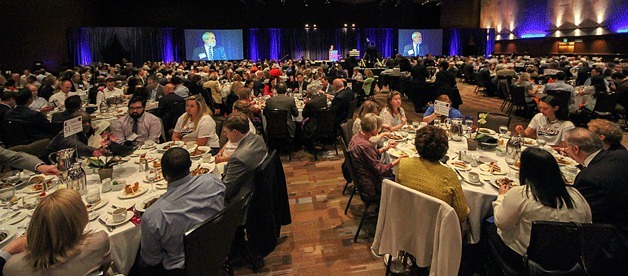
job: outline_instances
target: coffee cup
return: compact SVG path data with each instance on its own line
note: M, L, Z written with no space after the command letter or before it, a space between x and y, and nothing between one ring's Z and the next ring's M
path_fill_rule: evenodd
M196 141L188 141L186 144L187 148L189 149L193 149L196 145Z
M468 179L471 183L472 182L476 183L480 181L480 177L478 173L476 172L469 171L468 174Z
M208 153L203 154L202 157L202 162L205 163L210 163L214 162L214 158L211 154L211 153L208 152Z
M156 143L152 140L146 140L145 142L145 146L149 148L154 146L155 144Z
M113 223L118 223L123 221L127 218L126 217L127 210L123 208L118 208L112 212L112 219Z

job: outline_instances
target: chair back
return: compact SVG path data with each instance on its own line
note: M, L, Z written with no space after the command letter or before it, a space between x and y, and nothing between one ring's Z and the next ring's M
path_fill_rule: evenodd
M350 119L346 122L341 124L340 128L341 128L342 135L341 137L345 146L348 147L350 141L353 135L352 132L353 123L354 123L353 119Z
M514 89L512 90L511 97L513 104L519 106L526 105L525 92L526 94L525 87L521 86L514 86Z
M394 254L400 250L406 251L416 257L416 264L420 267L430 266L430 275L457 275L460 264L462 252L462 235L457 215L453 208L441 200L389 180L385 179L382 183L380 207L376 231L371 249L375 254L382 255L386 253Z
M164 124L161 118L158 117L159 123L161 127L161 134L159 142L161 143L165 143L165 142L169 141L169 140L166 133L165 132Z
M185 113L185 108L186 102L184 101L180 101L182 102L177 102L169 106L163 110L162 117L161 117L163 121L165 130L168 131L174 128L179 117L184 113Z
M616 235L616 230L612 225L598 224L582 224L571 222L537 221L533 221L532 225L530 241L526 255L528 260L537 264L545 270L567 271L573 268L577 263L585 267L583 268L591 267L599 256L602 249L612 237Z
M291 138L288 126L287 120L288 112L287 110L271 109L266 109L263 114L266 120L266 126L265 131L267 139L287 139Z
M326 108L316 109L314 116L316 119L317 126L316 127L316 131L314 134L315 139L335 139L336 137L335 115L332 109Z
M347 116L345 120L346 121L353 118L355 111L357 103L357 100L352 100L349 104L348 109Z
M483 88L484 86L484 84L481 77L480 76L477 72L474 72L472 75L475 82L477 86Z
M163 108L159 107L158 108L150 109L151 110L146 110L146 112L150 113L160 118L163 116L163 110L164 112Z
M3 142L7 148L19 145L24 145L28 144L32 142L28 135L26 130L28 129L27 124L17 121L6 120L1 122L0 123L2 131L1 137Z
M499 126L504 125L508 126L509 127L511 119L510 117L502 114L491 113L490 112L486 118L486 122L482 127L486 128L491 129L497 132L499 131ZM489 112L478 112L477 114L479 119L479 115L483 113L487 113Z
M221 211L213 217L207 220L200 225L185 233L184 238L185 267L186 275L218 275L220 271L224 268L224 264L230 252L237 226L243 213L243 207L250 197L250 193L236 199L232 204L227 206Z
M617 106L618 99L614 93L613 94L609 93L599 93L596 97L596 103L593 111L599 115L609 115L614 112L615 108L616 104Z

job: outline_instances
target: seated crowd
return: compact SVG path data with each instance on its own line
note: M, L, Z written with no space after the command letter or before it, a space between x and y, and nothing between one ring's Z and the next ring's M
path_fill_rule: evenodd
M9 124L23 125L23 145L48 139L45 150L37 157L0 148L1 164L52 174L59 174L54 166L46 165L37 158L67 147L77 148L80 156L122 154L145 142L183 141L209 147L217 162L226 162L222 179L210 174L190 176L191 161L188 151L178 148L167 150L161 158L164 178L169 185L166 193L143 215L139 267L144 271L182 273L184 268L183 233L221 211L243 187L244 182L267 157L268 149L263 137L263 109L259 103L264 99L266 109L285 110L289 135L294 138L301 128L304 138L313 138L320 123L333 124L336 128L352 116L349 108L357 95L364 93L367 97L380 90L371 70L365 70L364 76L352 67L343 70L340 64L310 66L309 62L207 62L177 63L147 62L140 67L100 65L96 67L79 67L61 73L58 78L42 69L34 73L35 81L27 83L18 78L3 85L0 97L0 119L3 128ZM456 75L469 82L480 81L489 95L501 96L498 88L502 80L518 78L515 85L524 87L526 101L537 105L539 111L526 127L515 126L521 136L542 139L583 166L573 186L566 185L556 161L546 150L530 148L522 152L518 187L502 186L493 204L494 224L487 226L492 235L489 239L501 245L500 250L514 262L521 262L530 241L531 220L607 223L616 226L624 235L628 228L628 186L624 185L628 176L621 166L628 161L628 154L621 144L622 128L607 120L593 119L604 94L612 94L617 104L609 113L625 115L628 84L625 70L612 63L590 68L586 59L557 58L526 60L519 58L484 59L462 58L419 59L396 57L385 64L402 67L412 75L412 90L405 93L419 112L433 98L451 104L449 118L462 118L455 98ZM368 197L379 198L383 178L389 178L407 187L437 198L452 206L462 226L467 224L470 209L455 171L440 163L449 148L448 137L440 127L428 125L417 131L414 143L419 157L402 156L391 162L383 162L382 154L397 146L397 142L382 143L384 137L408 124L401 92L389 91L385 107L366 99L360 107L349 145L359 188ZM6 275L73 273L82 274L108 270L111 264L108 240L104 232L84 232L88 214L78 194L70 190L61 190L42 200L33 215L26 238L16 239L0 255ZM92 124L93 117L81 108L84 102L102 109L115 98L128 98L128 113L110 121L111 147L89 141L104 130ZM82 117L83 131L67 138L59 127L64 120ZM565 91L570 102L566 106L561 95L537 96L541 93L533 81L541 78L552 79L543 87L543 91ZM301 126L292 119L300 115L292 96L292 92L300 93L306 102L303 108ZM317 110L327 108L334 114L334 122L320 122L316 117ZM432 123L436 117L433 107L428 107L423 117L423 122ZM431 77L439 95L427 96L424 92ZM364 91L352 91L346 81L362 82ZM579 90L564 81L570 76L575 76L574 83L587 86ZM582 117L576 124L569 120L569 113ZM44 227L48 220L62 220L66 224L50 223L53 227ZM588 96L586 101L575 102L575 96ZM155 110L147 110L148 102L157 104ZM546 69L557 71L553 73L538 74ZM527 62L527 68L513 65ZM270 73L279 70L279 78Z

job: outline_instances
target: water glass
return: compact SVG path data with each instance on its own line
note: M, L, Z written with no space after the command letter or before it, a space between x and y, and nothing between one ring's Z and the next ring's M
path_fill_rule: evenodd
M89 208L89 213L92 214L90 213L94 210L95 204L96 204L101 200L100 189L97 187L93 187L88 189L86 194L85 197L86 202L91 205L91 208Z
M500 125L499 128L499 133L502 135L506 134L508 131L508 126L504 125Z
M6 204L6 208L7 212L6 211L5 216L11 214L11 209L10 207L11 201L15 195L16 191L14 186L4 188L0 189L0 201L1 201Z
M433 122L434 124L434 126L440 126L441 121L439 117L435 118Z

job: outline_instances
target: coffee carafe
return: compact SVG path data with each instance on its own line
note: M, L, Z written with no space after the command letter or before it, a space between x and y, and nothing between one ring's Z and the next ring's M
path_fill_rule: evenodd
M67 178L64 184L66 184L67 188L76 190L82 195L86 194L87 186L86 173L79 162L77 162L72 164L71 168L68 169Z

